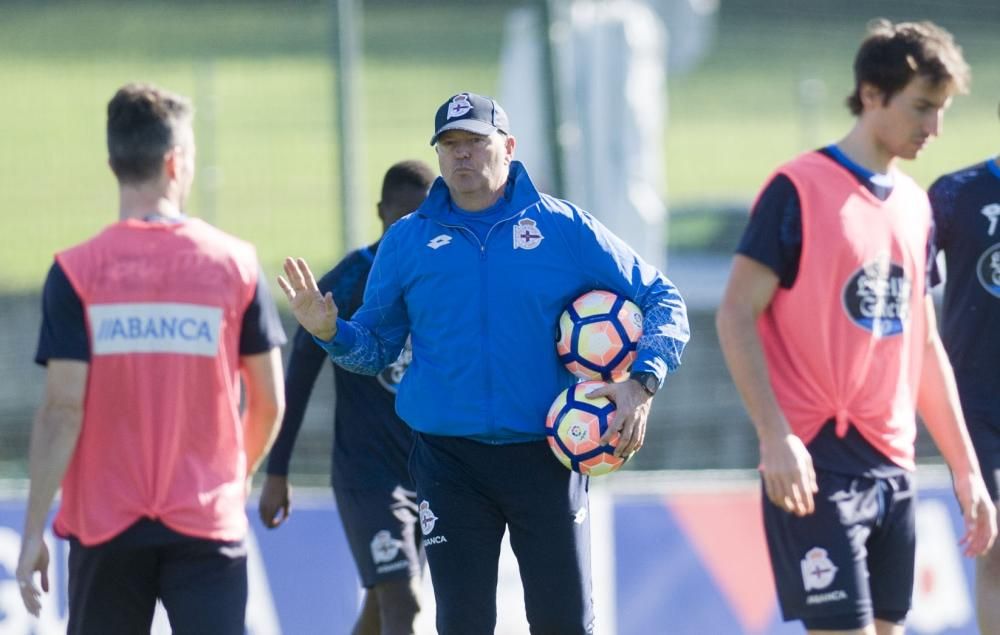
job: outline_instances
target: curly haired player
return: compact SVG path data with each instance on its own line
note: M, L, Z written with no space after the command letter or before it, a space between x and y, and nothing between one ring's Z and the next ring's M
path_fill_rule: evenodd
M855 89L847 102L857 121L839 142L801 156L780 167L759 196L737 252L717 318L718 335L731 373L757 431L760 444L764 525L784 619L801 620L810 633L901 635L911 599L914 573L914 470L915 411L919 411L954 475L955 489L966 519L965 550L970 556L986 552L997 534L995 515L959 407L952 371L937 333L933 305L926 286L933 219L925 192L895 166L899 158L913 159L941 128L942 117L954 94L965 89L969 70L950 34L928 22L892 24L882 19L873 23L854 60Z

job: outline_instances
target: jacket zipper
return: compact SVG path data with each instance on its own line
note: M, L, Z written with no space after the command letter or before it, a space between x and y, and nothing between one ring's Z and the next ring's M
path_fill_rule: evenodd
M494 230L498 227L523 213L530 205L494 223L487 232L484 240L480 240L474 231L463 225L457 225L435 220L442 227L457 229L471 236L479 246L480 259L480 281L481 287L484 291L481 295L481 308L480 312L482 337L481 342L481 353L487 370L484 374L484 383L487 412L487 428L492 435L497 429L493 404L492 375L490 371L488 362L490 358L488 346L488 336L489 296L485 291L488 287L488 274L486 245Z

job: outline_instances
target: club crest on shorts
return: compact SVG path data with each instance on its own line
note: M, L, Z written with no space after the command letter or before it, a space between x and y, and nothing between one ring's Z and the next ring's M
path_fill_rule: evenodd
M431 510L428 502L425 500L420 502L418 509L418 514L420 522L421 530L424 535L428 535L433 532L436 522L438 519Z
M472 108L468 95L463 93L455 96L449 104L447 115L447 119L452 119L457 117L461 117L468 113Z
M540 244L544 237L538 229L536 221L532 219L522 219L513 227L513 245L514 249L523 249L530 250L536 248Z
M814 547L807 552L801 562L801 570L806 591L824 589L832 583L838 569L829 558L826 550L819 547Z
M373 560L376 564L390 562L396 558L402 545L402 541L393 538L388 530L380 530L374 536L370 544L370 547Z

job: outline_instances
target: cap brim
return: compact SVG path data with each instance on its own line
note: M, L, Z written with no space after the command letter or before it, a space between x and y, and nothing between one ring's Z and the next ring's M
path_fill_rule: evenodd
M430 141L430 145L434 145L441 134L449 130L462 130L486 136L488 136L499 129L489 123L474 119L465 119L451 122L441 127L435 134Z

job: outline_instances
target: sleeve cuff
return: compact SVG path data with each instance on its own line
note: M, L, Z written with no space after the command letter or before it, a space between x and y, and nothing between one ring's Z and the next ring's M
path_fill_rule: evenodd
M664 385L666 377L670 372L669 366L665 361L658 357L640 355L638 359L633 363L630 374L647 373L654 375L658 382L660 389Z
M313 335L312 337L314 342L330 355L341 355L351 350L355 344L356 338L356 332L349 322L337 317L337 330L334 336L331 340L322 340Z

